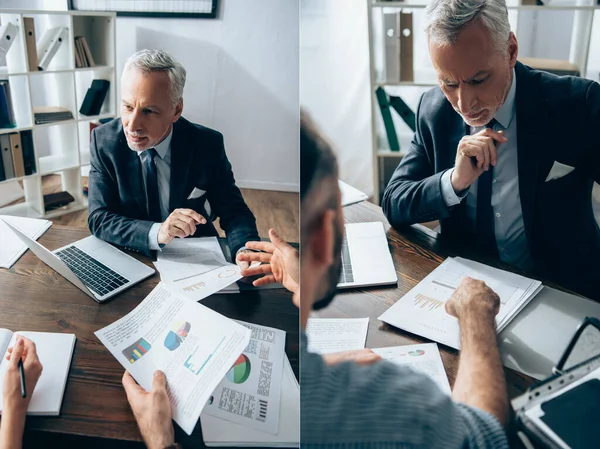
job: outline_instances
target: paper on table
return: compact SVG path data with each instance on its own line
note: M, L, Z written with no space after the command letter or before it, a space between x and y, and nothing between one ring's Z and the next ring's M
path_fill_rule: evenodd
M341 200L342 206L346 206L352 204L361 202L369 198L365 193L346 183L340 180L338 180L339 187L341 191Z
M22 255L27 249L27 247L21 240L17 238L13 232L2 220L5 220L31 238L36 240L53 224L47 220L0 215L0 267L5 268L10 268Z
M443 392L451 395L451 390L438 347L436 343L425 343L423 344L371 349L373 352L379 355L384 359L401 366L408 366L418 372L426 375L436 382Z
M205 444L210 447L228 446L243 447L261 446L266 447L298 447L300 439L300 394L299 387L288 358L285 355L281 393L281 401L279 417L279 430L276 436L208 415L204 411L201 415L202 433Z
M499 312L496 318L497 327L499 333L521 309L541 290L541 282L464 259L448 258L437 268L378 318L389 324L447 345L456 349L460 347L459 329L457 320L445 312L445 304L464 277L468 276L482 280L500 296L501 303Z
M24 197L24 192L20 185L18 181L14 181L10 182L3 182L0 186L0 208L6 205Z
M332 318L309 318L306 330L308 341L308 351L313 353L324 354L360 349L364 349L368 328L369 318L338 319Z
M282 376L285 353L285 332L278 329L237 321L252 331L250 342L212 394L206 407L204 413L246 426L261 431L276 435L278 431Z
M169 287L197 301L219 291L223 293L236 293L240 290L235 282L242 277L236 266L227 262L216 237L207 237L209 238L176 239L160 251L154 264L161 276L161 281L168 283Z
M159 284L132 312L108 326L95 332L97 337L143 388L150 390L155 370L162 370L166 375L174 419L186 433L191 434L203 408L213 391L248 344L251 331L235 322L197 303L182 297L168 290L163 284Z

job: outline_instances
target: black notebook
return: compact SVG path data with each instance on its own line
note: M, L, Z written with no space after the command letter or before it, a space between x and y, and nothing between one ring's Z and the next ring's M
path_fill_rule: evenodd
M88 116L94 116L99 114L103 104L110 84L110 81L95 79L92 83L91 87L89 88L79 111L82 114Z

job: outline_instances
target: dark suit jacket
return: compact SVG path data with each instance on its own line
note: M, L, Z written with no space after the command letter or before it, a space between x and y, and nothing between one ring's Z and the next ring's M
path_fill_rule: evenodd
M589 297L600 300L600 230L592 212L591 195L593 181L600 182L600 84L576 77L558 77L517 63L515 70L517 82L516 99L518 165L520 198L526 236L537 274ZM464 201L458 206L447 208L441 193L441 179L443 172L453 167L458 145L467 129L461 117L453 109L438 87L423 95L417 113L416 130L410 149L397 168L384 193L382 204L384 212L393 227L440 219L442 234L464 241L473 241L472 228L466 216ZM563 177L549 182L544 182L555 161L574 167L574 171Z
M180 118L174 125L171 146L171 164L169 212L177 208L191 208L206 217L207 224L198 226L194 236L218 236L212 221L215 217L220 217L220 225L226 233L229 247L233 255L248 241L259 240L254 216L245 203L235 181L230 164L225 153L222 133ZM98 238L149 256L148 234L153 222L148 220L148 210L140 159L137 153L128 147L120 118L116 119L93 130L91 140L91 166L89 180L89 215L88 222L90 230ZM195 199L187 199L194 188L205 190L205 194ZM207 215L204 205L205 200L209 201L212 217Z

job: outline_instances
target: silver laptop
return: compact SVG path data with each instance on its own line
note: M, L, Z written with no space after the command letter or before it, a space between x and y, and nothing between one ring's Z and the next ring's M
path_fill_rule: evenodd
M4 221L27 247L43 261L88 295L98 302L103 302L155 273L155 270L149 267L94 236L90 236L58 249L52 252L23 233L6 221Z
M367 223L346 224L342 252L342 271L337 288L349 288L384 285L397 283L397 276L389 248L384 228L382 222L371 222Z

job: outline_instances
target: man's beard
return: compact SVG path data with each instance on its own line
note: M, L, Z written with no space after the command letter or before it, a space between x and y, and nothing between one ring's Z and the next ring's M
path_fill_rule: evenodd
M342 263L341 252L343 240L343 236L338 222L335 228L334 259L334 263L330 268L328 272L327 277L325 280L326 284L326 288L325 292L318 301L313 304L313 310L319 310L327 307L331 303L337 292L337 285L339 281L342 267Z

